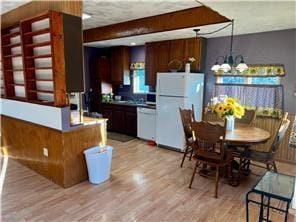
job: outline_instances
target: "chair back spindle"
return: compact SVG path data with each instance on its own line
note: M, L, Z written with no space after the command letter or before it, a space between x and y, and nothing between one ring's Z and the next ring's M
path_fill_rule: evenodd
M253 109L251 110L245 109L245 113L243 117L240 119L236 119L236 122L241 123L242 123L250 125L255 121L256 117L256 115L257 109L253 110Z
M277 152L278 149L280 144L284 137L288 129L290 124L290 120L286 119L283 119L280 125L276 136L275 137L271 147L271 152Z
M196 155L199 156L210 159L221 160L225 159L224 143L225 145L225 135L226 131L225 126L221 126L220 124L212 124L208 122L203 121L201 122L194 122L191 124L194 140L193 148Z

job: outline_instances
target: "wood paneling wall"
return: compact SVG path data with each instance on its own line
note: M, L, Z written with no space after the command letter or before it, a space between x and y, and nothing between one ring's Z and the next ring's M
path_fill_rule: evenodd
M254 149L262 151L268 151L277 132L280 122L280 120L278 119L271 118L257 117L253 125L260 128L264 129L270 132L271 136L271 139L266 143L253 146ZM289 113L288 118L291 122L291 123L283 140L280 146L277 154L277 158L278 160L287 162L296 163L296 148L293 148L289 147L289 137L291 132L292 124L295 118L296 113ZM219 121L218 117L215 114L211 113L208 113L204 114L203 119L207 121Z
M52 10L69 14L81 17L82 15L82 1L80 0L70 1L72 0L65 0L61 1L57 0L48 0L46 1L33 1L21 6L2 15L1 16L1 29L17 24L21 20L44 12L50 10Z
M104 124L86 126L69 132L63 132L24 121L4 116L1 116L1 131L2 135L1 140L1 148L5 150L11 158L17 159L21 163L27 166L33 170L63 187L69 187L87 179L87 171L83 151L88 148L94 146L99 145L106 142L105 136L106 132L106 128ZM49 153L48 157L43 156L43 148L47 148Z

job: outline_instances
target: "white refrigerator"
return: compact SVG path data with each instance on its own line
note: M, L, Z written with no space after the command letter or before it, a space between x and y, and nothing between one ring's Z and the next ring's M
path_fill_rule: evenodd
M190 108L194 105L196 121L200 121L202 117L204 82L204 74L200 73L157 73L156 106L156 142L159 146L163 146L180 151L184 151L185 147L185 139L180 115L179 111L179 107L186 108L186 109Z

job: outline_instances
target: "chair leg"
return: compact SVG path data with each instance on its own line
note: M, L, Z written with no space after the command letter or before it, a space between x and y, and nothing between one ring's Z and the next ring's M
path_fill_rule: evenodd
M187 155L188 150L188 146L187 145L182 159L182 161L180 167L182 168L184 161Z
M215 191L215 198L219 197L218 196L218 190L219 176L219 166L216 166L216 176Z
M189 161L191 161L193 154L193 147L191 150Z
M190 183L189 188L191 189L192 184L195 176L197 167L198 167L198 161L196 161L196 164L194 168Z
M237 180L237 184L238 186L240 182L241 172L242 164L243 160L241 156L240 159L239 164L238 175Z
M269 163L266 163L266 167L267 171L270 171L270 167Z
M236 186L236 184L234 184L234 179L232 169L232 167L231 162L228 166L228 174L229 184L232 186Z
M277 172L277 167L275 161L273 161L272 165L273 163L274 172L278 173Z

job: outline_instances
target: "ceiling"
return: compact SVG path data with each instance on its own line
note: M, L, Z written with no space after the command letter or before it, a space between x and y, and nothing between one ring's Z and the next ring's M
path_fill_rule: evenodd
M1 7L0 8L1 14L3 14L22 5L27 3L31 1L32 0L1 0L0 5Z
M167 13L189 8L201 6L202 5L194 0L183 0L179 1L175 0L100 0L94 1L84 0L83 5L85 13L92 15L92 18L83 21L83 28L86 29L114 24L126 21L133 20L145 17Z
M92 15L92 17L83 21L83 25L84 29L103 26L155 15L200 6L203 4L209 7L230 19L235 19L235 27L234 34L244 34L296 28L296 0L284 1L267 1L259 0L255 1L251 0L240 1L236 0L201 0L200 2L195 0L143 0L96 0L98 1L83 0L84 12ZM128 45L132 42L136 42L139 45L146 42L171 39L194 37L195 35L191 28L145 35L97 42L87 43L86 45L99 47L113 45ZM28 2L28 0L16 1L18 0L1 0L1 14ZM205 36L208 38L230 35L230 27L217 33ZM226 24L202 26L200 32L209 32Z

